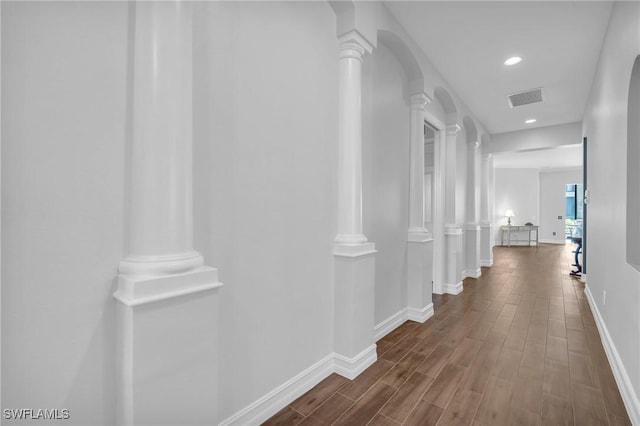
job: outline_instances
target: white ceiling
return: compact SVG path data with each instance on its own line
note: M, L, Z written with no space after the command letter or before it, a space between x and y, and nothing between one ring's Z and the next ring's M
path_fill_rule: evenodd
M609 19L612 3L595 1L499 1L495 2L475 1L392 1L385 4L405 28L471 111L492 134L579 121L582 117ZM543 102L510 109L505 95L543 86ZM524 59L520 64L508 68L502 63L514 54ZM532 117L538 120L532 125L523 124L525 120Z
M557 169L582 168L582 144L568 145L556 148L536 150L502 153L492 154L493 158L493 163L496 168L531 168L543 170L548 169Z

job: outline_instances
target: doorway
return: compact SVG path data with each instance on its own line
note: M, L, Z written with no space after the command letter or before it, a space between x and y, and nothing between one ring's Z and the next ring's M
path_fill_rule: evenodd
M565 184L565 239L570 240L574 232L574 229L578 226L583 227L583 208L584 206L583 201L584 195L583 184Z

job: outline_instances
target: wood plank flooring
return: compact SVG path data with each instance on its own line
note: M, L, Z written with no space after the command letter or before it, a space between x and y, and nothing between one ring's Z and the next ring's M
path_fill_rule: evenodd
M378 360L353 381L333 374L263 424L268 425L485 425L626 425L630 423L609 365L581 283L568 275L572 261L571 246L542 244L538 247L495 247L493 267L482 269L482 278L465 280L463 293L457 296L434 296L435 315L423 324L408 321L377 342Z

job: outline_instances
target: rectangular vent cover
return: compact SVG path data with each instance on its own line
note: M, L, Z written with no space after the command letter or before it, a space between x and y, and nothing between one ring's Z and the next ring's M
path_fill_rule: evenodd
M512 108L529 104L540 102L542 101L542 88L538 88L536 89L528 90L526 91L508 95L508 99L510 107Z

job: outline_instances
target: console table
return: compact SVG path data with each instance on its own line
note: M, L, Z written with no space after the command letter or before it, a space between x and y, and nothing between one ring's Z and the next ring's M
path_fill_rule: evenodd
M539 226L534 225L528 226L524 225L518 226L510 225L501 226L501 245L505 246L505 231L507 235L507 246L511 246L511 232L528 232L528 241L530 247L532 240L532 231L535 231L535 239L536 247L538 244L538 236L539 232L538 230Z

